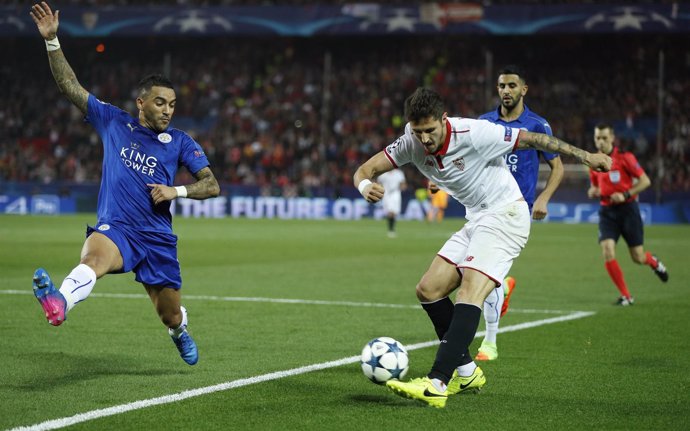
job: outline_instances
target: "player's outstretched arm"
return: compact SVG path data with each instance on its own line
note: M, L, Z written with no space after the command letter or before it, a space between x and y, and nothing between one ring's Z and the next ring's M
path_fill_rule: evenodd
M46 40L49 62L52 74L61 92L84 114L87 110L88 92L80 85L74 72L67 61L57 39L57 31L59 24L59 10L56 10L54 14L46 2L42 2L32 6L30 14L38 29L42 37Z
M544 134L521 130L519 135L518 148L533 148L547 152L558 153L564 155L573 157L581 163L584 164L597 171L609 171L612 163L612 161L610 157L602 153L591 153L567 143L555 137Z

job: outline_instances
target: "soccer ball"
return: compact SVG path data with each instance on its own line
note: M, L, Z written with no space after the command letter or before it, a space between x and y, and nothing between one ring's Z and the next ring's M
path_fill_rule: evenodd
M407 351L403 345L395 339L388 337L379 337L372 340L365 345L362 351L361 358L361 367L365 376L375 383L382 384L391 379L403 379L409 368L409 363Z

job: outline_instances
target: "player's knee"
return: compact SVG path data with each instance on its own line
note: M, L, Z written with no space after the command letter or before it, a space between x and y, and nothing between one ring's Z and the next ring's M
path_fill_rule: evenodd
M441 288L435 283L431 282L424 278L416 285L416 294L419 301L424 302L428 302L437 300L443 298L446 294L445 290Z
M607 261L614 260L616 257L615 253L615 249L607 248L603 248L602 251L603 258Z
M80 260L80 264L84 264L90 267L96 274L97 278L101 277L109 272L108 263L105 259L97 255L91 254L87 254L82 256Z

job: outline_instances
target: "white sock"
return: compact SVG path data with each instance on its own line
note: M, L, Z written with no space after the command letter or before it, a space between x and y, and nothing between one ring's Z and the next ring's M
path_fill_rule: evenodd
M88 266L84 264L78 264L64 280L59 290L65 298L67 303L67 311L71 310L76 304L86 299L91 292L97 279L95 272Z
M437 390L440 392L445 392L447 388L447 385L443 382L440 380L436 378L432 379L431 380L432 384L435 388Z
M462 377L468 377L472 375L477 367L476 363L472 362L469 363L461 366L457 368L458 372L458 374Z
M182 321L180 325L176 329L168 328L169 335L179 338L180 336L185 330L188 324L187 312L185 307L181 306L180 307L182 315Z
M486 324L486 332L484 341L495 344L499 326L500 313L504 300L504 291L502 286L501 286L494 289L484 301L484 313L483 313Z

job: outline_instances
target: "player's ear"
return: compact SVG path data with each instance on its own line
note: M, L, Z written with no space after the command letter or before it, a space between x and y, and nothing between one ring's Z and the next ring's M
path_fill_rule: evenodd
M137 107L139 110L143 110L143 107L144 101L141 97L137 97L136 102Z
M524 97L527 94L528 90L528 86L526 83L525 85L523 85L522 89L522 93L521 93Z

